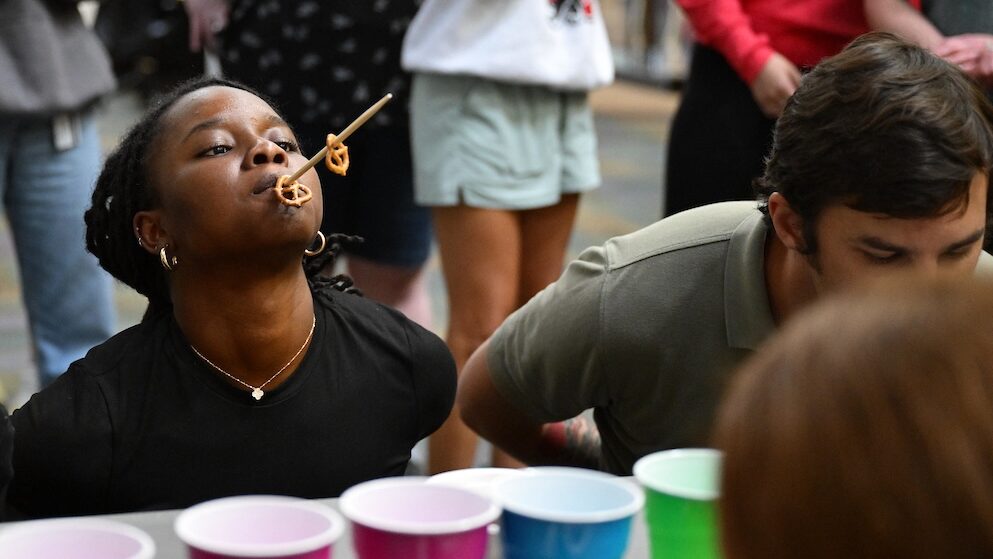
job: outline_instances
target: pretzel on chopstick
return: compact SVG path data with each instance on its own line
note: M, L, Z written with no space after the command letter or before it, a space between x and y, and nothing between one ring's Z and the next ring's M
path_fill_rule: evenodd
M392 99L392 94L387 94L365 111L338 135L328 134L326 146L299 169L291 175L284 175L279 178L273 190L278 200L284 205L300 207L312 198L311 189L297 181L308 170L321 160L326 158L326 164L331 171L343 175L347 172L349 162L347 148L343 143L351 134L374 115L388 102Z
M327 151L325 162L327 168L331 171L342 176L346 175L349 165L348 147L337 139L338 137L333 134L329 134L326 141Z
M290 206L300 207L311 200L312 196L311 190L305 185L297 181L286 184L291 175L285 175L278 178L274 190L277 197L282 204Z

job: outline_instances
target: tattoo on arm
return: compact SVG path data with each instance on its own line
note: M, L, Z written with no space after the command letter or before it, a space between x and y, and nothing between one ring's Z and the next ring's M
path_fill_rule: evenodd
M595 469L600 468L601 446L601 439L597 426L591 422L586 417L580 416L560 422L543 425L542 433L542 445L546 450L545 454L549 462Z

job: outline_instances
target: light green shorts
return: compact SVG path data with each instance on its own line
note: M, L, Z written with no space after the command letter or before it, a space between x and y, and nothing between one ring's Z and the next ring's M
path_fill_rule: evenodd
M561 195L591 190L600 184L593 117L585 92L558 92L539 86L506 84L469 76L450 76L435 74L416 74L412 83L411 120L416 203L428 206L452 206L462 204L474 207L517 210L552 206L560 200Z

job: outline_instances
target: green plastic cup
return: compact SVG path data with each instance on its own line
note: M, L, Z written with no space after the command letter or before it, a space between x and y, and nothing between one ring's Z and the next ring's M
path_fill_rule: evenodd
M719 559L720 555L715 510L720 474L721 452L713 449L676 449L653 453L638 460L634 466L634 476L646 490L645 514L649 531L652 559Z

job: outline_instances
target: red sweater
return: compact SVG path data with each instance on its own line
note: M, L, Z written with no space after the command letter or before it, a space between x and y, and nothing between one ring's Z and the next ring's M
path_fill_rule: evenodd
M697 41L720 52L744 81L750 85L773 52L779 53L801 68L815 66L822 58L838 53L850 40L869 30L864 15L862 0L678 0L694 30Z

